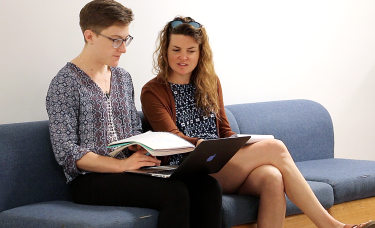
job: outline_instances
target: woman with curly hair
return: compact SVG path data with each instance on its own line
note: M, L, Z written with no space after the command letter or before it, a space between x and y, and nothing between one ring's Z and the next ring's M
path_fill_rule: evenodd
M215 72L211 50L205 28L199 23L188 17L177 17L172 21L168 22L159 35L159 44L154 54L154 66L157 76L143 86L141 96L142 108L146 118L150 123L154 131L165 131L174 133L197 145L203 140L217 138L230 137L235 135L229 125L224 108L222 91L219 79ZM374 228L375 222L364 223L358 226L341 223L332 217L322 206L298 169L284 143L275 139L258 142L240 149L221 171L211 175L221 183L223 193L251 195L260 197L260 203L257 222L259 228L265 227L282 228L284 223L286 207L285 195L307 215L318 228L349 228L353 227ZM162 164L180 164L186 155L175 155L162 158Z

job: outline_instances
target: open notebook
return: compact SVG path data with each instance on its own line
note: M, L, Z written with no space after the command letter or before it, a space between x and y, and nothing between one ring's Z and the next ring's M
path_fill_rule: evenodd
M162 166L142 168L137 170L125 171L126 172L147 175L163 178L175 178L173 179L195 176L193 175L210 174L215 173L220 171L225 165L248 140L249 140L250 136L242 136L244 137L226 138L214 139L210 140L206 140L200 143L186 158L179 166Z

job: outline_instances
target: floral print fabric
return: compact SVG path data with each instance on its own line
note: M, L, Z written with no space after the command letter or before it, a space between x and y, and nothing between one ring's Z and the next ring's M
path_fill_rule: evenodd
M196 137L204 139L213 139L218 138L218 135L216 123L216 116L212 113L208 116L204 116L202 111L196 107L195 91L196 87L192 84L182 84L184 85L170 83L171 90L174 97L176 109L176 124L179 130L187 136L192 137ZM169 164L174 165L179 165L188 154L178 154L170 157Z
M89 152L93 152L100 155L107 156L114 149L108 149L107 146L114 138L122 139L141 133L141 122L134 103L134 90L130 74L123 69L118 67L111 68L112 73L111 80L111 91L108 99L99 86L83 71L75 65L71 63L67 63L52 80L46 98L46 107L50 122L50 133L52 146L57 162L63 167L68 183L80 174L87 173L78 169L75 162ZM120 159L129 156L127 149L116 157Z

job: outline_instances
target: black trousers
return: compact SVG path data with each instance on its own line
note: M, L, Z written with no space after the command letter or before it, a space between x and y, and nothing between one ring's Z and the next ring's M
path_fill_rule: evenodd
M158 227L162 228L191 227L197 228L202 227L208 227L212 228L221 227L222 221L221 209L222 205L222 195L221 186L216 179L208 175L193 177L180 180L175 180L125 173L90 173L77 177L72 181L73 199L75 203L93 205L122 206L151 208L159 211L158 223Z

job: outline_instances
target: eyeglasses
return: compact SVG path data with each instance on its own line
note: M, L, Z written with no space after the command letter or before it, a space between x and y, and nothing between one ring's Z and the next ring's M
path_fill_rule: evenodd
M194 21L189 22L185 22L180 20L176 20L169 22L172 24L170 24L172 28L175 28L182 24L189 24L193 26L194 28L198 28L197 29L202 27L203 26L199 23Z
M119 39L114 39L99 33L95 31L92 31L98 35L100 35L114 42L112 44L113 48L119 48L122 44L124 41L126 48L129 45L134 38L133 37L129 35L124 39L118 38Z

